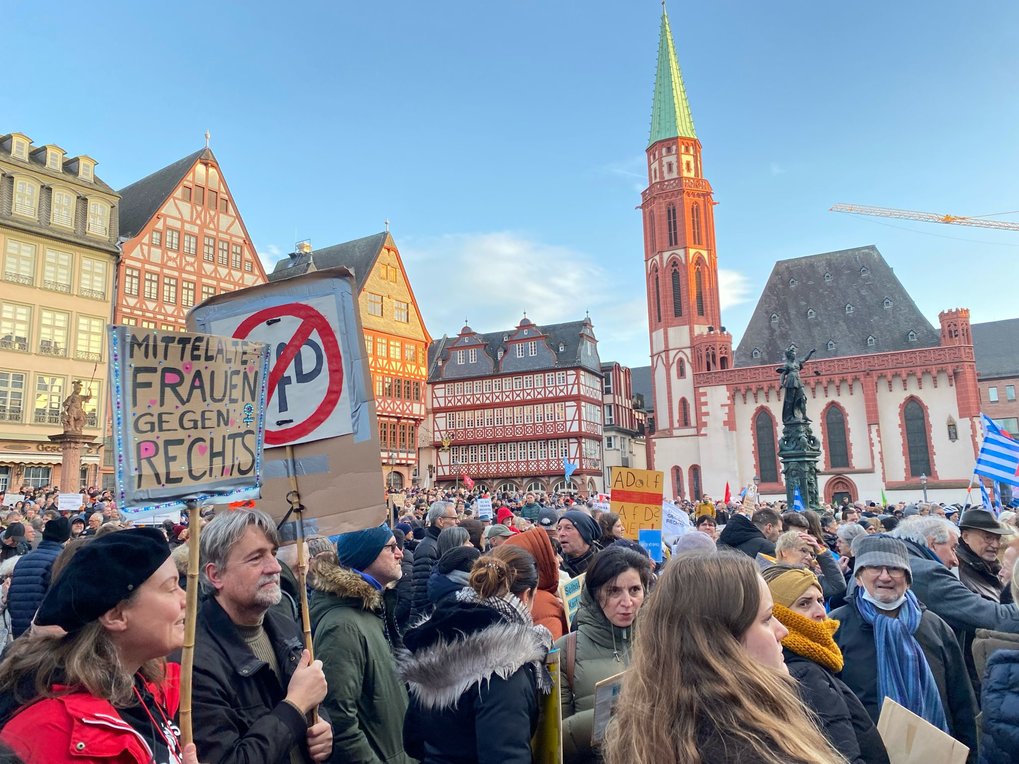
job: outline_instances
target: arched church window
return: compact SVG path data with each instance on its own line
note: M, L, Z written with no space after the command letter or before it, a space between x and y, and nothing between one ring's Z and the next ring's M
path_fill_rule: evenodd
M843 411L840 407L831 404L825 414L826 442L829 458L829 464L831 468L846 468L850 467L848 452L848 447L845 418Z
M679 406L679 411L680 427L690 427L690 412L689 403L685 397L680 399Z
M701 480L701 472L698 465L692 465L689 470L691 491L691 499L694 500L700 499L702 495Z
M680 272L677 264L673 263L671 270L671 285L672 293L673 313L674 317L680 317L683 315L682 306L682 292Z
M958 429L956 421L950 417L947 424L947 432L949 440L953 442L958 439Z
M684 358L680 357L677 362L676 367L677 379L684 379L686 375L686 366Z
M704 298L703 277L702 270L699 263L695 268L695 296L697 312L698 316L705 316L705 311Z
M677 216L675 205L671 204L666 207L668 243L668 247L674 247L678 245L678 239Z
M684 484L683 471L682 467L674 466L673 469L673 481L674 497L684 497Z
M654 266L652 276L652 287L656 321L660 323L662 319L661 310L661 305L660 286L659 275L657 267Z
M774 419L769 411L763 410L758 413L754 423L756 435L757 458L759 473L762 483L778 483L777 456Z
M931 467L927 436L926 414L921 404L915 399L911 398L903 408L904 429L906 435L910 477L919 478L921 474L931 475Z
M702 245L702 236L701 213L700 204L694 203L691 207L691 225L693 244L698 245Z

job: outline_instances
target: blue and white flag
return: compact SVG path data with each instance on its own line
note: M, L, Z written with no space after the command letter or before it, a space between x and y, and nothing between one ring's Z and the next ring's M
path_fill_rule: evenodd
M804 512L806 508L803 501L798 485L794 488L794 492L793 509L797 512Z
M994 481L1006 483L1015 486L1019 486L1019 442L1009 433L1003 430L985 415L981 416L984 432L984 439L976 461L975 474L990 478Z
M563 464L564 471L567 481L579 466L575 463L571 463L568 459L564 457Z
M992 511L992 505L990 497L985 484L983 480L980 480L979 483L980 487L982 504L987 510Z

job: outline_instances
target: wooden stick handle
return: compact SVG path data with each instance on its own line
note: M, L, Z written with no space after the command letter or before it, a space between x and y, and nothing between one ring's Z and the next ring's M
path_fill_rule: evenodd
M285 451L289 466L289 479L291 491L291 505L296 518L297 565L298 593L305 647L309 653L310 659L314 661L314 650L311 632L309 606L307 592L307 577L308 563L305 552L305 537L303 521L303 507L300 503L300 495L296 472L296 464L293 445L286 445ZM313 709L310 715L311 724L318 723L318 716L317 709Z
M196 501L189 501L187 505L189 518L188 561L185 626L185 635L182 655L179 717L182 747L193 742L192 713L192 686L196 624L197 618L200 557L200 535L201 525L200 510Z

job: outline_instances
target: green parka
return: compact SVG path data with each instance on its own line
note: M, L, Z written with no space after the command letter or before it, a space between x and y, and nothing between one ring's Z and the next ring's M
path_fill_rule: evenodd
M405 687L397 676L390 637L396 638L395 622L391 607L388 614L382 593L354 571L319 559L312 564L315 589L309 607L314 639L315 657L322 660L329 691L322 705L332 724L334 745L330 762L356 764L404 764L413 760L404 753L402 734L405 713L408 703Z
M612 625L585 586L576 619L576 654L573 672L573 688L569 687L567 667L567 645L570 635L566 635L555 642L561 656L561 687L564 764L575 764L600 761L591 746L594 717L594 693L596 684L625 670L629 665L632 634L632 628L621 629Z

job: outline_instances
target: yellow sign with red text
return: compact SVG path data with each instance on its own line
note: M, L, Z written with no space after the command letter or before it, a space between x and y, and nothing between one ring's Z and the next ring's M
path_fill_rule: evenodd
M637 541L640 529L662 530L662 510L664 475L662 471L646 470L618 467L612 467L610 479L610 509L619 515L624 528L624 536Z

